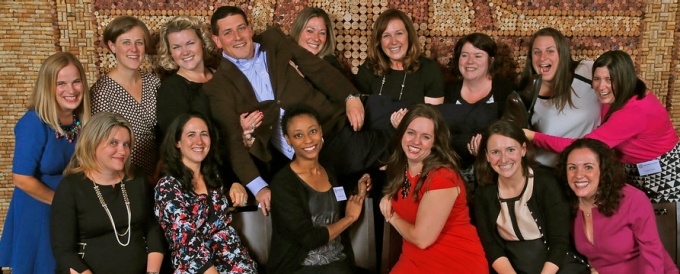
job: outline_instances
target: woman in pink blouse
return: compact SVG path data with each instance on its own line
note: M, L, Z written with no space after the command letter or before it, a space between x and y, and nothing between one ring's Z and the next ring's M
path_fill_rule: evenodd
M680 202L680 161L675 161L680 153L677 136L667 111L657 98L636 75L634 65L630 56L622 51L616 50L604 53L594 62L592 85L602 105L602 125L583 137L600 140L618 152L630 180L647 194L653 202ZM556 152L561 152L576 139L563 138L525 130L525 134L536 146Z
M615 153L603 142L592 139L582 139L574 142L562 153L557 167L561 177L566 180L572 191L567 192L572 202L572 209L576 212L573 224L574 239L577 250L588 258L591 268L591 273L645 273L678 273L678 269L663 246L659 236L651 203L643 192L625 183L625 175Z

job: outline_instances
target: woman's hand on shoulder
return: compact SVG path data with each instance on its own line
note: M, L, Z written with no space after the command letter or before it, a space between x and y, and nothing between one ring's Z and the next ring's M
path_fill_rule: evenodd
M247 202L248 195L244 187L244 186L237 182L233 182L231 186L229 192L230 199L231 199L234 206L244 206L248 203Z

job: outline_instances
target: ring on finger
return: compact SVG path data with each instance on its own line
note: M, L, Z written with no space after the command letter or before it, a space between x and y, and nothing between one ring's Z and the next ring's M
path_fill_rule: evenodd
M257 127L256 126L255 124L252 124L251 127L253 130Z

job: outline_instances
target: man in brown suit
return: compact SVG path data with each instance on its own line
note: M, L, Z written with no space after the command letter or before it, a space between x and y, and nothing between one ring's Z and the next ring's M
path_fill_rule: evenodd
M260 174L278 170L259 170L255 161L270 163L278 155L284 154L286 162L293 157L292 149L284 140L279 121L286 107L303 102L318 110L326 141L321 153L333 156L324 158L354 172L372 166L385 150L388 137L382 133L360 132L364 118L364 110L361 101L353 95L358 93L354 86L336 69L322 59L315 56L291 41L278 28L271 28L255 37L244 12L236 7L224 6L217 9L211 19L213 39L222 52L222 60L212 79L204 84L203 88L209 98L213 120L218 124L234 171L239 180L245 183L260 204L265 215L269 210L271 194L263 177L270 178L274 174ZM249 149L243 146L239 114L248 113L260 110L264 115L261 125L253 125L255 142ZM381 145L371 145L379 141Z

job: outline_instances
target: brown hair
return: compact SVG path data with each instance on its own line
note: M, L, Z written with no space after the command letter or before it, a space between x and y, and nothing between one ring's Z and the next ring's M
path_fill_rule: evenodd
M552 98L558 110L561 112L568 103L570 107L574 107L571 95L573 91L571 86L576 68L579 62L572 59L569 40L559 31L553 28L543 28L532 35L530 42L524 68L522 72L518 86L520 90L525 89L532 81L532 76L538 73L533 69L533 48L535 40L539 37L552 37L556 45L559 57L559 62L556 73L554 77L554 92Z
M149 50L150 38L150 34L148 29L146 25L140 20L135 17L126 15L118 17L111 21L106 27L103 34L103 41L106 47L111 51L111 49L108 44L109 41L115 43L117 38L121 35L127 32L133 28L137 27L141 28L144 34L144 40L145 52Z
M559 161L556 167L560 179L568 184L567 179L567 162L569 154L575 149L584 148L593 152L597 157L600 170L599 184L595 196L595 203L599 211L609 218L618 208L623 195L622 190L627 180L626 174L614 151L607 144L595 139L584 138L575 141L562 152L559 157ZM566 195L570 198L573 212L577 211L579 200L571 189Z
M478 154L475 161L475 172L477 180L480 185L487 185L496 183L498 175L491 166L486 157L488 142L491 136L498 135L513 139L520 144L526 144L526 153L521 162L522 166L522 175L527 176L529 167L535 166L535 151L531 143L525 135L522 129L509 122L502 119L491 124L483 134L479 147Z
M390 61L388 56L382 51L381 44L381 38L391 20L398 20L402 21L407 31L409 44L407 51L402 61L406 73L411 73L417 71L420 66L419 58L422 51L420 42L416 31L412 21L406 14L399 10L395 9L389 9L380 14L375 22L369 43L368 56L369 66L374 70L376 75L382 77L390 70Z
M403 118L396 130L396 132L392 139L392 145L393 151L387 162L387 184L383 192L391 197L396 195L405 180L405 174L407 166L407 159L401 144L403 137L412 121L421 116L434 122L434 141L430 154L423 161L422 175L417 182L415 188L413 195L415 201L419 200L418 194L423 185L427 181L429 173L443 167L449 168L457 172L459 168L458 160L458 156L450 145L450 133L441 113L434 106L426 104L417 104L410 109Z

